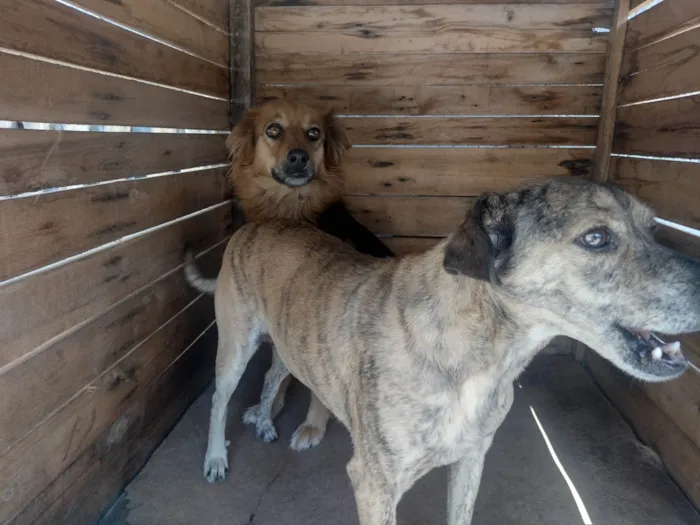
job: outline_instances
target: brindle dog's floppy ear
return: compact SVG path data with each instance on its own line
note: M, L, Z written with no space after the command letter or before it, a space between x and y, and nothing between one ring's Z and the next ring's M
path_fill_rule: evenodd
M226 146L234 163L242 166L249 165L253 163L255 153L256 133L256 121L258 114L257 109L248 109L233 129L226 141Z
M325 133L324 146L324 160L327 170L332 170L340 168L346 151L352 146L345 129L339 120L335 115L334 111L330 110L324 116L324 129Z
M500 283L499 270L503 269L508 258L508 253L512 244L514 229L510 210L505 196L497 194L486 194L478 199L473 208L459 228L453 235L446 249L443 264L446 271L451 274L462 274L472 278L495 283Z

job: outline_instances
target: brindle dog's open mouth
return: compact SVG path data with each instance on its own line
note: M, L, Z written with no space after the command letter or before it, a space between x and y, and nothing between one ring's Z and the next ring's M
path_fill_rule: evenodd
M680 342L665 343L650 330L627 328L617 325L617 329L621 332L624 338L627 342L630 350L636 355L641 362L652 363L659 365L664 365L675 370L683 370L688 364L688 359L682 354Z

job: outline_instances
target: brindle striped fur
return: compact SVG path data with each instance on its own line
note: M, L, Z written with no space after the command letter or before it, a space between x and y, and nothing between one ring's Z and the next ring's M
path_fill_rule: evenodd
M216 290L216 306L219 342L209 442L204 469L209 481L223 480L228 464L224 433L227 403L261 338L270 336L279 355L266 377L262 403L272 404L278 385L290 372L316 394L321 413L331 412L350 430L355 452L347 467L354 491L361 525L395 525L397 502L418 478L437 466L450 465L448 525L469 525L486 452L513 399L513 382L534 355L558 334L577 338L632 375L644 379L667 380L680 374L639 362L616 334L614 324L654 328L666 333L700 330L700 264L669 251L654 242L649 229L653 217L647 208L617 188L594 183L554 181L504 194L483 196L455 234L428 252L395 260L371 258L312 227L277 221L247 225L234 234L226 250ZM576 243L586 230L603 225L614 232L616 247L603 253L590 253Z

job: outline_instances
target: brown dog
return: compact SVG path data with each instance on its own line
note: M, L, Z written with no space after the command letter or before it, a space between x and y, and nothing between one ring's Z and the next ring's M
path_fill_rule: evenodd
M284 100L269 102L257 108L248 110L229 136L227 143L233 162L230 177L240 204L247 219L256 222L272 219L282 219L313 224L325 231L351 244L359 251L378 257L389 257L394 255L382 242L350 215L342 200L344 184L343 158L350 145L346 132L337 118L330 112L323 114L314 108ZM317 445L324 436L329 413L312 394L308 417L292 438L290 446L297 451ZM244 422L255 425L259 437L267 442L274 441L278 435L268 416L260 417L257 404L244 415ZM189 282L203 292L214 293L216 280L202 278L192 265L186 270ZM288 378L279 386L278 397L271 412L273 418L282 407L288 382Z
M654 222L651 210L617 187L590 182L558 180L501 194L483 195L454 235L424 254L389 261L366 257L316 229L277 221L243 227L230 239L215 292L219 342L209 442L204 469L209 481L223 480L228 465L224 434L227 403L261 337L269 334L277 348L277 358L266 378L259 415L268 417L277 386L289 372L309 387L351 433L355 452L348 466L362 525L395 525L397 502L416 480L435 467L449 464L448 525L469 525L486 453L513 400L513 381L541 348L559 334L580 340L621 369L642 380L661 381L678 377L688 365L677 343L659 344L651 330L669 334L700 330L700 263L675 253L656 243L651 232Z

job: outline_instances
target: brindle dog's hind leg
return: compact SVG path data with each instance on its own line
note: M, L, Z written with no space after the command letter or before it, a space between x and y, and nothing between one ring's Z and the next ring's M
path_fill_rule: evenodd
M323 405L313 392L311 393L310 405L307 414L305 422L296 430L291 439L290 448L300 451L313 447L319 444L325 435L327 424L331 414L329 410Z
M212 483L223 481L228 470L228 464L225 435L225 429L228 403L239 382L248 362L257 349L260 332L254 320L247 319L247 322L241 322L235 334L229 323L218 323L219 337L216 364L215 391L212 400L208 445L204 465L204 474L207 480Z
M278 436L272 420L272 411L280 388L285 379L289 376L289 372L276 351L273 346L271 367L266 374L259 404L251 407L246 411L243 417L244 423L255 425L257 436L265 442L270 443L276 440Z
M372 466L360 457L356 451L346 468L353 487L358 513L360 525L396 525L396 508L400 496L394 480L390 479L382 473L378 465Z

